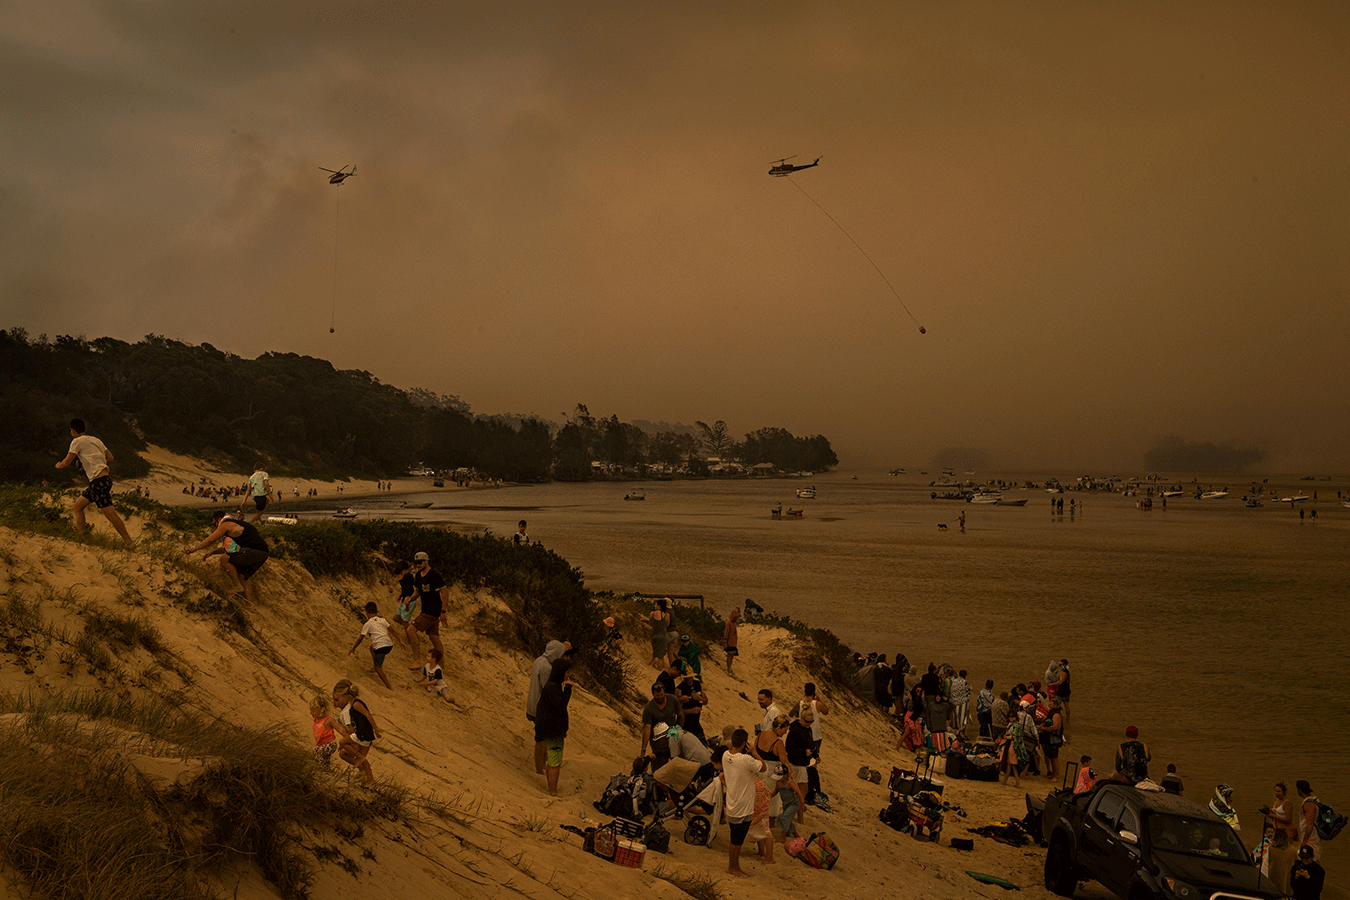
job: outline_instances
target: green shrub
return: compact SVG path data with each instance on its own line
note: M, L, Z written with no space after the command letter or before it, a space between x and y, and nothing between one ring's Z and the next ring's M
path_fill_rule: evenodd
M569 639L578 650L577 661L589 682L619 697L626 687L621 660L605 642L604 612L584 584L582 573L557 554L538 545L520 546L485 535L464 535L447 529L376 520L362 521L306 523L267 531L276 553L295 558L314 575L365 577L389 572L392 563L411 560L416 551L427 552L435 569L450 583L459 583L469 590L488 589L502 597L517 615L512 636L518 648L531 655L540 653L549 639Z

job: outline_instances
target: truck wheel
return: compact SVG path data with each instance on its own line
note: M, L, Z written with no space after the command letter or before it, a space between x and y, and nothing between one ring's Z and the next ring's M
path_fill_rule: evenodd
M1051 844L1047 853L1044 872L1045 888L1055 894L1065 897L1072 897L1078 881L1067 841L1061 837L1057 837Z

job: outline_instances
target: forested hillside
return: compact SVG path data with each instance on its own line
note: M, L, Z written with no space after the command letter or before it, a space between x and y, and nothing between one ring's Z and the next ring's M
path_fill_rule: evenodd
M592 416L583 404L561 429L536 417L476 416L457 398L382 384L371 372L337 369L328 361L289 353L265 353L252 361L206 344L190 345L153 334L134 344L110 338L59 337L31 339L21 327L0 332L0 410L5 426L0 445L0 479L29 482L68 476L51 468L67 444L66 421L78 415L110 446L143 449L147 442L245 471L261 460L273 471L323 477L391 477L418 463L437 469L470 468L486 476L518 481L591 478L598 462L613 476L640 475L649 466L680 467L709 447L733 459L744 449L750 463L771 462L783 469L826 468L838 462L825 437L795 438L783 429L761 429L740 445L727 439L725 422L703 427L705 438L671 431L652 434L633 424ZM116 462L119 476L143 475L147 465L139 458L120 452ZM753 437L772 434L772 442Z

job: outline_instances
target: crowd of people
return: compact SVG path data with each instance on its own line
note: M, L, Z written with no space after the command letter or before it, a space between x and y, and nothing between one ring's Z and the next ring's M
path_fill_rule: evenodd
M709 741L701 720L709 701L701 681L701 648L677 627L669 600L661 598L649 614L651 652L647 663L657 671L642 717L637 770L650 764L654 773L675 759L691 762L722 785L731 832L728 874L744 876L739 857L746 839L754 841L765 864L773 863L774 828L782 841L796 835L809 804L829 812L828 797L820 790L821 721L831 709L810 682L786 712L767 687L756 694L764 716L753 732L731 724ZM993 746L1004 784L1041 771L1052 781L1060 777L1058 757L1067 740L1072 680L1068 660L1052 660L1043 676L996 693L992 679L973 698L979 740ZM895 748L939 754L968 737L972 689L965 671L930 663L922 673L901 653L889 664L885 654L855 655L854 686L891 715L901 732ZM421 658L420 637L425 634L431 645L423 663L409 667L422 678L415 683L448 704L454 704L442 669L446 582L423 551L397 567L399 594L392 625L372 602L365 605L366 620L349 654L369 637L373 673L387 688L393 686L383 667L398 634L406 634L413 660ZM1297 806L1289 799L1284 782L1275 784L1273 804L1261 809L1265 822L1252 859L1280 890L1299 900L1317 900L1324 881L1316 822L1320 807L1308 781L1296 781ZM244 497L237 513L214 512L212 534L183 553L209 549L246 602L253 602L249 580L268 559L271 551L255 526L274 493L261 463L245 485L230 489L197 484L183 489L198 496ZM557 796L572 688L572 646L553 639L531 668L525 713L534 730L534 763L550 795ZM327 764L334 754L358 770L366 783L374 783L368 750L382 733L356 685L345 679L310 702L316 757ZM56 468L79 465L90 482L74 509L77 533L85 531L84 509L93 504L127 543L132 540L111 502L110 451L73 418L69 451ZM1156 784L1149 778L1150 749L1131 725L1116 751L1114 779L1145 789L1184 794L1184 785L1173 764ZM739 607L729 613L723 636L726 673L731 676L738 653ZM1238 831L1231 786L1219 784L1208 808ZM1089 755L1082 755L1074 792L1090 792L1096 779ZM606 619L609 640L620 640L613 617ZM514 542L529 544L524 520ZM243 519L250 498L255 506L252 522Z
M1019 786L1022 775L1043 773L1052 781L1061 778L1058 757L1067 740L1072 680L1068 659L1052 660L1042 679L1033 679L997 693L991 678L973 699L979 742L992 747L1004 784ZM895 748L943 754L953 741L967 741L971 690L966 671L930 663L922 674L901 653L889 664L884 653L855 654L855 684L861 694L871 697L895 719L901 732ZM1298 807L1287 798L1285 783L1276 783L1274 803L1261 809L1265 819L1262 837L1252 852L1253 860L1280 890L1300 900L1317 900L1325 875L1320 863L1320 843L1315 824L1319 804L1307 781L1297 781ZM1140 739L1138 727L1129 725L1115 753L1114 771L1105 777L1141 788L1184 795L1184 783L1171 763L1156 784L1150 778L1151 748ZM1211 811L1240 832L1231 785L1219 784L1208 804ZM1072 790L1077 794L1091 791L1097 779L1089 755L1082 755Z

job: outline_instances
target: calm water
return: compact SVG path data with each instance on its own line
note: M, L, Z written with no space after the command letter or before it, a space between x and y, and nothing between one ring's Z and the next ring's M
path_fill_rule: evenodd
M722 616L749 596L765 607L832 630L856 650L905 654L918 664L949 662L969 671L972 685L993 677L998 690L1042 675L1050 658L1068 657L1075 675L1069 750L1091 754L1098 772L1110 770L1125 725L1136 724L1153 751L1155 778L1176 762L1190 798L1206 802L1219 781L1230 782L1248 843L1261 826L1256 807L1270 802L1273 781L1307 778L1323 800L1350 814L1350 782L1339 754L1349 720L1346 687L1350 661L1350 511L1335 498L1339 482L1271 482L1281 496L1318 490L1316 522L1277 502L1247 510L1242 483L1223 501L1174 498L1145 512L1120 494L1067 491L1064 515L1051 514L1050 496L1040 489L1005 493L1030 500L1022 509L933 500L927 477L837 473L813 478L819 499L797 500L802 481L664 482L538 486L424 496L443 508L416 513L510 534L521 517L530 521L530 534L583 570L591 589L702 595ZM1323 845L1330 884L1350 884L1350 836ZM771 520L768 509L778 503L808 510L803 519ZM624 502L624 494L637 487L646 492L643 502ZM955 522L962 510L968 516L964 535ZM1084 501L1071 516L1069 500Z

